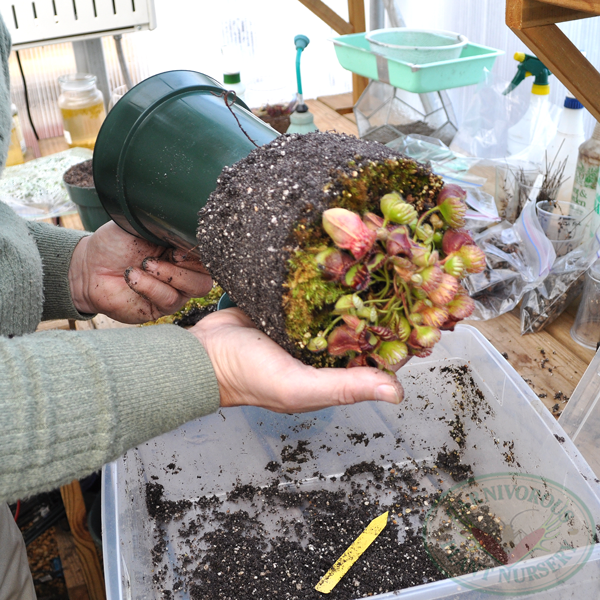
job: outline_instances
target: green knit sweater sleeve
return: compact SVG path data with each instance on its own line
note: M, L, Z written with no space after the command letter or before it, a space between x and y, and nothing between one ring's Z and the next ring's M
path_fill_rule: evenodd
M58 487L76 478L82 478L120 455L128 449L185 422L218 410L219 404L218 384L211 364L203 347L192 334L172 324L140 328L130 328L82 332L54 331L11 338L0 338L0 499L9 502Z
M42 320L65 319L85 320L93 317L94 315L80 313L73 304L68 279L68 271L74 249L81 238L89 234L84 232L53 226L45 223L27 222L27 226L34 239L42 260L43 274L43 288L44 298Z

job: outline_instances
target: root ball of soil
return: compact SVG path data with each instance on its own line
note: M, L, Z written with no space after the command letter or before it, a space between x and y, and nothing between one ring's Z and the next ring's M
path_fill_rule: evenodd
M258 327L294 356L315 364L318 356L302 350L302 345L290 335L286 322L285 303L291 256L299 247L299 232L320 229L322 212L329 208L340 206L362 213L377 210L380 196L401 186L404 194L411 197L418 211L429 208L442 183L429 169L378 143L372 143L342 134L316 132L304 135L284 135L251 152L248 156L222 172L215 190L199 214L198 238L200 255L211 274Z

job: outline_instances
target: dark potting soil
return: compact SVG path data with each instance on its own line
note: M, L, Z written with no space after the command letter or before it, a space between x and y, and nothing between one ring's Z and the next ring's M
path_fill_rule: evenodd
M155 528L155 543L151 551L154 583L164 598L179 598L178 590L184 590L192 600L312 599L324 598L313 587L372 520L389 510L387 526L328 596L334 600L351 600L401 590L456 575L443 572L450 525L433 525L427 514L439 502L442 491L472 477L473 466L464 462L465 444L456 439L458 430L472 448L469 431L486 431L492 437L496 435L490 427L495 413L465 363L432 367L420 374L407 375L421 391L420 378L440 377L451 396L451 408L442 419L451 439L441 446L424 438L425 431L405 431L406 440L390 432L340 431L340 451L349 448L370 449L388 435L389 440L375 460L356 460L347 465L342 475L333 476L318 471L298 474L304 464L336 451L311 434L310 420L288 430L304 437L292 440L282 433L278 452L243 483L239 482L218 496L196 491L193 499L167 500L163 486L154 480L146 484L146 504ZM470 533L485 550L474 559L470 546L461 555L474 571L506 563L506 548L501 543L498 518L483 505L470 510L479 511L464 519L473 522ZM408 397L398 411L399 420L406 410L419 410L426 416L438 398L424 391L415 398ZM493 445L510 466L517 466L514 441L497 439ZM450 515L459 496L446 494L437 506ZM179 472L175 455L168 454L166 470L157 465L158 472ZM434 458L434 465L409 459L422 449ZM406 447L409 467L397 467L397 460L406 461L396 449ZM256 426L261 427L266 419L262 416Z
M204 307L194 307L188 311L180 318L174 320L173 323L174 324L184 328L193 326L197 323L203 318L209 314L216 311L216 304Z
M172 598L172 592L185 588L193 600L256 598L262 600L277 598L294 600L323 598L313 587L374 518L389 510L388 525L328 596L335 600L348 600L407 588L446 578L431 561L425 548L420 525L440 494L425 478L435 480L441 476L437 470L426 468L404 471L390 467L386 470L372 462L356 464L348 468L342 478L344 489L303 491L302 486L282 486L277 479L268 487L238 485L224 498L202 498L189 514L182 514L180 504L162 499L162 486L152 483L146 485L147 504L152 506L158 528L157 542L152 551L154 581L162 590L164 598ZM177 533L181 548L172 591L165 585L167 571L162 563L167 547L161 534L162 525L173 520L181 521Z
M94 182L92 166L92 159L76 164L67 170L63 176L63 180L68 184L74 186L86 188L94 188Z
M253 321L255 325L288 351L302 359L297 348L286 332L283 299L287 274L287 261L297 244L292 232L300 224L310 225L320 221L323 211L334 205L341 188L336 182L340 174L351 175L369 162L382 163L388 159L403 159L402 155L378 143L371 143L343 134L316 132L304 135L284 135L257 149L231 167L225 167L219 178L216 190L212 193L206 206L200 211L198 232L199 252L207 269L236 303ZM420 174L430 173L424 166L416 165Z

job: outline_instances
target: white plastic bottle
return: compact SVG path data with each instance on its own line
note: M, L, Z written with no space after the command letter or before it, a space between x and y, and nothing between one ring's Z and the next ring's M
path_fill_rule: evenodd
M600 178L600 122L596 122L592 137L580 145L574 179L574 183L572 191L571 201L580 205L586 208L586 212L594 211L590 217L588 230L592 236L600 224L600 200L597 196L600 192L599 184Z
M567 202L571 201L573 187L578 158L579 148L585 140L583 117L584 113L583 106L578 100L567 94L564 102L564 106L561 113L556 134L546 149L546 158L548 165L554 164L555 169L566 160L565 168L563 174L565 181L559 190L557 200Z
M241 78L241 71L240 67L241 57L237 48L232 45L225 45L221 49L223 72L223 84L226 89L234 91L239 99L245 102L245 97L246 87Z

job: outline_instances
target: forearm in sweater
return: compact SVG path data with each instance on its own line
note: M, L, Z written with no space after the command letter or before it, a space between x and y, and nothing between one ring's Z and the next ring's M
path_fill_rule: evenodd
M190 420L215 411L219 406L218 384L206 352L193 335L177 326L162 325L149 327L77 332L60 331L39 333L10 339L0 337L0 450L0 500L12 501L55 488L93 472L128 449Z
M69 319L84 320L92 318L94 315L79 313L73 304L68 277L69 268L74 249L81 238L88 233L53 226L45 223L28 222L27 226L34 237L38 250L42 259L44 299L42 320L63 319Z

